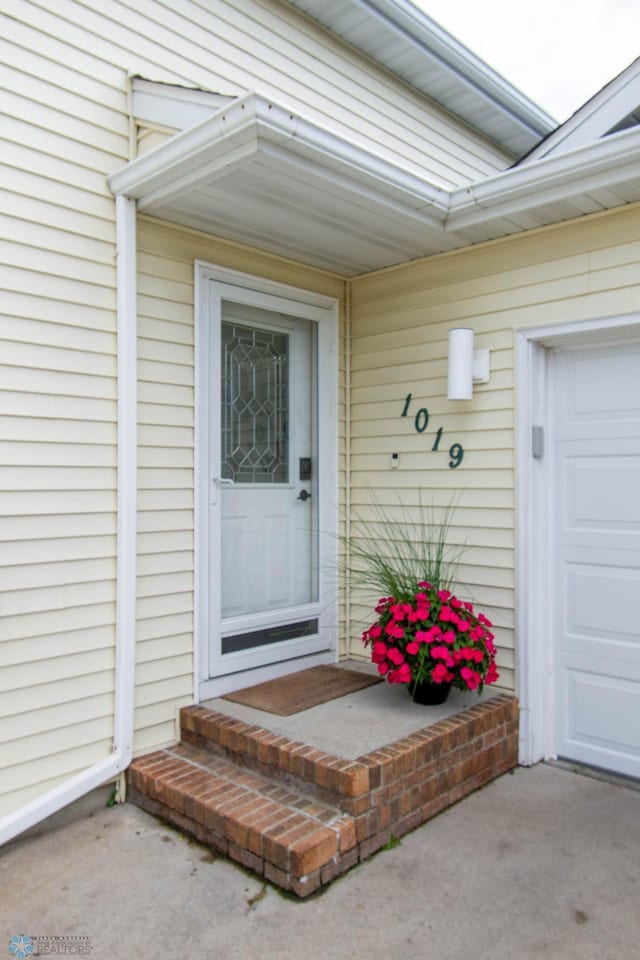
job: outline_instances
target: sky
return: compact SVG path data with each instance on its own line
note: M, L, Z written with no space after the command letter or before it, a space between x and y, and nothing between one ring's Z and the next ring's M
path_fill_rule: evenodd
M640 56L640 0L537 0L533 3L520 0L412 0L416 5L559 122L563 121L637 57Z

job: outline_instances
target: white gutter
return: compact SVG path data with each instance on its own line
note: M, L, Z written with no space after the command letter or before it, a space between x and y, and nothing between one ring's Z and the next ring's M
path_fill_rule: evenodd
M363 0L363 5L381 13L390 23L399 28L420 45L440 59L458 78L471 88L470 92L479 92L498 105L518 123L530 130L538 137L555 128L556 122L548 113L521 92L419 8L407 0Z
M640 164L640 128L625 130L569 151L495 174L481 181L450 191L440 188L253 92L235 100L230 106L126 165L108 179L112 192L137 198L139 209L167 219L182 197L219 176L227 178L260 158L273 157L281 170L301 168L316 178L320 189L327 180L338 183L362 203L371 199L397 217L403 217L409 229L422 228L424 243L415 246L415 258L522 230L508 217L527 214L528 227L544 226L583 212L596 211L640 198L638 171ZM588 191L623 188L622 197L601 200ZM562 208L563 200L574 204L573 212ZM465 230L479 226L486 228L469 235Z
M307 0L287 0L291 5L303 11L341 39L362 52L428 97L441 105L490 138L514 157L521 156L557 127L556 121L409 0Z
M282 150L321 171L331 171L357 190L375 190L388 201L410 208L435 227L440 227L448 206L448 192L307 120L253 92L237 99L228 107L129 163L107 180L112 192L138 198L140 210L177 200L186 188L193 189L220 173L255 159L256 153Z
M117 282L117 375L118 385L117 408L117 514L115 678L114 727L112 754L22 807L0 819L0 844L6 842L96 788L117 778L128 766L132 758L135 643L136 559L136 418L136 202L123 196L116 196Z
M586 195L590 192L638 180L640 153L640 128L615 134L569 152L539 160L534 164L516 167L466 187L455 189L449 196L449 211L444 228L451 232L506 217L513 214L533 212L541 206ZM552 222L541 218L540 226Z

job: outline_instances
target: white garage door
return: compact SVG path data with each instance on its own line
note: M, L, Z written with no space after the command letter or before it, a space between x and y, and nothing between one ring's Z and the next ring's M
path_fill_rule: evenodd
M640 343L578 350L557 350L552 361L552 376L555 496L555 607L556 751L558 756L640 778Z

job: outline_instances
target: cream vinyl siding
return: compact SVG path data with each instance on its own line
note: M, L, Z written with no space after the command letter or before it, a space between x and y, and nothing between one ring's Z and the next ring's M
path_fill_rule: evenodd
M3 304L0 326L0 767L0 815L13 810L111 752L113 728L116 515L116 374L114 238L113 205L103 173L127 160L128 150L124 71L104 66L82 81L59 43L44 57L44 36L19 22L19 18L3 18L0 46L0 93L3 172L0 193L0 282ZM79 52L75 59L89 70L93 61Z
M618 211L433 258L361 278L352 282L352 412L351 501L362 517L370 520L372 495L389 510L398 509L398 500L416 508L420 490L425 501L444 505L459 496L453 531L455 541L466 544L458 576L463 588L496 622L501 684L514 690L515 527L514 366L515 330L639 311L640 299L640 204ZM491 383L475 386L472 402L451 402L446 399L447 330L455 326L471 326L476 332L476 347L491 348ZM461 442L465 451L461 466L449 470L447 451L452 442ZM430 422L424 434L416 433L413 417L420 407L429 408ZM369 599L351 612L355 626L371 621ZM407 393L414 395L408 417L400 417ZM431 451L439 425L444 431L438 452ZM399 452L399 469L389 469L391 452ZM352 653L363 655L354 626Z
M41 33L37 50L45 38L70 49L71 63L87 62L86 50L91 50L100 74L112 65L148 79L197 87L233 97L254 90L392 160L442 186L457 186L504 168L511 159L497 147L324 30L308 18L277 0L246 0L234 4L218 0L141 0L135 3L106 0L100 3L70 0L13 0L12 11L20 26L9 25L9 38L20 32L24 46L28 46L24 24L36 23Z
M135 153L136 131L129 128L127 89L129 74L236 95L255 89L445 185L458 184L502 167L506 159L495 148L302 17L274 0L237 3L145 0L138 3L12 0L9 13L0 13L1 178L0 183L0 284L3 300L0 327L0 735L0 814L14 809L111 752L113 699L116 499L116 316L114 203L104 179ZM137 751L175 739L174 707L190 699L192 687L193 414L192 263L194 255L341 295L342 282L237 248L158 230L156 240L165 242L162 266L142 260L140 287L140 517ZM159 142L161 133L150 130L144 146Z
M194 537L194 261L198 259L335 297L344 301L344 282L339 278L192 231L147 218L139 218L139 335L138 339L139 369L138 616L136 694L136 753L176 740L176 709L193 701ZM340 435L344 437L344 402L340 404Z

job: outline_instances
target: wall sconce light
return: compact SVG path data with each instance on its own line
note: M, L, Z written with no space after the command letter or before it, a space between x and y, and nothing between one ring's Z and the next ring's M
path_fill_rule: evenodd
M474 331L469 328L457 328L449 330L448 345L448 385L447 396L449 400L472 400L473 388L473 383L488 382L490 373L490 351L486 348L474 351Z

